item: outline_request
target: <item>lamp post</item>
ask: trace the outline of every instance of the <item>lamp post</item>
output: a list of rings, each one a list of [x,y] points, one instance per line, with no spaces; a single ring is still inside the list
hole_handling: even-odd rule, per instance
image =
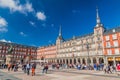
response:
[[[87,41],[86,45],[88,56],[87,62],[88,66],[89,69],[90,66],[90,62],[89,51],[89,43]]]

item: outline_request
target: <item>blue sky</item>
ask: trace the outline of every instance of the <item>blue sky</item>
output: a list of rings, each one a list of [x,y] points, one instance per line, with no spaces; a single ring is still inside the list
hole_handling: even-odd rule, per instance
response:
[[[55,43],[56,39],[58,35],[60,24],[62,27],[62,34],[64,39],[68,39],[73,37],[74,36],[79,36],[85,34],[87,34],[93,32],[93,29],[96,24],[96,6],[98,6],[100,19],[101,19],[101,23],[108,29],[118,26],[120,26],[120,8],[119,3],[120,5],[120,0],[0,0],[0,40],[6,42],[12,42],[21,44],[37,46],[41,46],[50,44]]]

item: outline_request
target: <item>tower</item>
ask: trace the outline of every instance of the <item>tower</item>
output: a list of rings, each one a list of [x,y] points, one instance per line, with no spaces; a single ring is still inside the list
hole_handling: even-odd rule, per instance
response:
[[[102,25],[100,19],[99,15],[98,8],[96,8],[96,26],[94,28],[94,34],[95,36],[102,35],[103,35],[104,30],[103,23]]]
[[[60,26],[59,30],[59,34],[56,41],[57,53],[59,53],[60,46],[63,41],[62,33],[61,26]]]
[[[100,19],[99,15],[98,8],[96,8],[96,26],[94,28],[94,38],[96,50],[96,56],[102,55],[103,53],[103,46],[102,48],[103,42],[103,37],[102,39],[104,31],[103,23],[102,25]]]

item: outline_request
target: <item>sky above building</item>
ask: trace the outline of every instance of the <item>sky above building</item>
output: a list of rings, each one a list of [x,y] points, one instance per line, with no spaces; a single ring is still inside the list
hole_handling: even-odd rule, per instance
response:
[[[99,15],[102,23],[106,29],[114,28],[115,27],[120,26],[120,8],[119,3],[120,5],[120,0],[0,0],[0,41],[8,42],[12,42],[22,44],[34,46],[41,46],[55,43],[57,37],[59,32],[59,28],[61,25],[62,31],[62,35],[65,40],[68,39],[72,38],[74,36],[78,36],[91,33],[93,30],[96,24],[96,6],[98,7],[99,11]]]

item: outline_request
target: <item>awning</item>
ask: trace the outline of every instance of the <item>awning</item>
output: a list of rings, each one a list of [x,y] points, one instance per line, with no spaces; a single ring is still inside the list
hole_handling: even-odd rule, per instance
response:
[[[116,61],[120,61],[120,57],[116,57],[115,59]]]
[[[110,57],[109,56],[108,61],[113,61],[113,59],[114,58]]]

